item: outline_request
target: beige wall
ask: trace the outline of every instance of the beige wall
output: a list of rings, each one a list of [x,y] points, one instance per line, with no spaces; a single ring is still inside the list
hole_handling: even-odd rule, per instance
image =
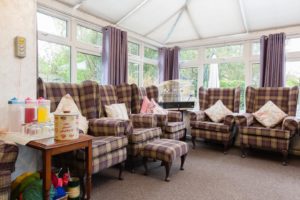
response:
[[[37,4],[36,0],[0,0],[0,67],[0,128],[6,127],[7,122],[5,112],[7,108],[7,100],[15,96],[20,98],[31,97],[36,97],[36,14]],[[27,56],[22,59],[16,58],[14,55],[14,36],[22,36],[26,38],[27,42]]]

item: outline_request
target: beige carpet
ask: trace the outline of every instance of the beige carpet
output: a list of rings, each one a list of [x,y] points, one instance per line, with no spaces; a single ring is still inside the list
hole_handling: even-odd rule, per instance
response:
[[[180,160],[179,158],[173,165],[171,173],[171,182],[168,183],[163,181],[165,173],[164,168],[159,166],[159,162],[151,162],[149,176],[143,176],[144,169],[141,165],[135,174],[125,171],[123,181],[117,180],[117,169],[108,169],[99,174],[93,176],[93,186],[92,199],[119,200],[185,200],[279,200],[296,200],[300,199],[300,157],[290,157],[288,166],[282,166],[280,160],[280,155],[263,151],[251,151],[246,159],[241,158],[239,149],[235,148],[231,149],[227,155],[223,155],[222,150],[219,146],[198,143],[196,150],[191,149],[187,158],[184,172],[179,170]]]

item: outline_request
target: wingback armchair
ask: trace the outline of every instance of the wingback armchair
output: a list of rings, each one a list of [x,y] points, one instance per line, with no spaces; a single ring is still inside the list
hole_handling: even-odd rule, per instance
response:
[[[290,142],[293,137],[298,129],[298,122],[300,121],[295,118],[296,112],[299,89],[295,87],[290,88],[286,87],[269,87],[259,88],[247,87],[246,92],[246,113],[235,116],[235,120],[237,125],[240,136],[240,142],[242,153],[242,157],[246,157],[246,149],[250,147],[263,149],[281,152],[283,156],[283,160],[282,164],[285,165],[287,164],[287,158],[289,151]],[[270,128],[267,128],[260,124],[254,117],[252,113],[256,112],[258,110],[269,100],[273,102],[277,106],[288,115],[283,121],[274,127]]]
[[[196,112],[190,112],[190,122],[193,148],[195,148],[195,142],[196,138],[201,138],[205,140],[211,140],[223,143],[224,147],[224,153],[228,153],[227,152],[229,145],[233,140],[235,134],[234,127],[234,115],[230,115],[226,116],[224,120],[219,123],[212,122],[209,118],[204,111],[208,108],[214,104],[220,99],[228,109],[234,113],[238,113],[240,104],[240,88],[213,88],[205,89],[201,86],[199,89],[199,106],[200,110]]]

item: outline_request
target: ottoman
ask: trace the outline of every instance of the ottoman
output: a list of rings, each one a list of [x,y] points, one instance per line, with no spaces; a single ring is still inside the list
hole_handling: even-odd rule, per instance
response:
[[[165,167],[166,172],[165,181],[170,181],[169,176],[170,171],[172,164],[172,163],[176,158],[181,157],[181,165],[180,169],[182,170],[184,169],[183,167],[187,153],[188,153],[188,147],[187,143],[180,141],[169,139],[159,139],[148,143],[141,149],[140,153],[143,158],[143,162],[145,169],[145,175],[148,175],[148,169],[147,164],[148,158],[151,158],[155,160],[160,160],[162,161],[162,165],[166,166]]]

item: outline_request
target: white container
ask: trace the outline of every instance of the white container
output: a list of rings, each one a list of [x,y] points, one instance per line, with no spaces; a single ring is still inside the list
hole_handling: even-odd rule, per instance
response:
[[[56,113],[58,114],[54,114],[54,123],[55,139],[58,140],[69,140],[78,139],[79,137],[79,131],[78,126],[79,120],[79,116],[78,114],[70,113]]]
[[[24,124],[24,101],[22,101],[16,98],[12,98],[12,99],[8,101],[8,131],[11,132],[17,132],[21,133],[22,131],[22,124]]]

